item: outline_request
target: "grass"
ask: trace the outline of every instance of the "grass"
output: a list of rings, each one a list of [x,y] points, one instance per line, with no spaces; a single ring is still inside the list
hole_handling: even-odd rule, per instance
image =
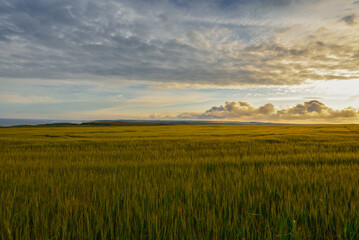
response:
[[[0,128],[0,239],[359,239],[359,125],[255,126],[171,125],[167,126],[112,126],[26,127]]]

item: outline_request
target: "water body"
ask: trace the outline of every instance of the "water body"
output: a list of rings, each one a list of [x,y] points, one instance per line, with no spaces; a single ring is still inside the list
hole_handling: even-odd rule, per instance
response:
[[[44,124],[63,123],[75,123],[79,124],[84,122],[86,121],[76,120],[53,120],[35,119],[0,119],[0,126],[5,127],[21,125],[35,125]]]

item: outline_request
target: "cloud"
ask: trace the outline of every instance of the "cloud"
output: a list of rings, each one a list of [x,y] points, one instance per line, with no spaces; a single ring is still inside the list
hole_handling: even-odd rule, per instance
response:
[[[342,110],[335,110],[328,107],[319,101],[317,100],[313,100],[308,102],[304,102],[304,104],[299,104],[291,108],[281,110],[277,111],[278,118],[291,119],[329,119],[335,119],[339,118],[343,119],[352,118],[358,118],[359,114],[358,110],[351,108],[350,107]]]
[[[219,107],[215,106],[203,113],[182,113],[175,117],[179,119],[221,119],[230,120],[253,121],[295,122],[320,122],[347,121],[358,121],[359,115],[359,111],[350,107],[342,110],[335,110],[326,106],[326,105],[317,100],[313,100],[288,108],[279,110],[275,110],[273,104],[269,103],[256,108],[245,102],[227,102],[223,105]]]
[[[345,22],[346,24],[351,25],[355,23],[355,21],[356,15],[354,14],[350,14],[352,15],[343,16],[345,17],[341,18],[341,21]]]
[[[262,1],[201,1],[102,1],[88,0],[70,1],[14,0],[0,2],[0,76],[4,78],[49,79],[94,79],[98,81],[119,80],[138,80],[177,83],[224,85],[277,85],[300,84],[309,79],[315,80],[352,79],[359,77],[357,68],[358,36],[359,29],[356,25],[349,31],[333,24],[338,20],[333,17],[337,11],[341,12],[346,6],[339,1],[332,1],[336,9],[331,5],[327,8],[314,8],[313,4],[326,2],[313,0],[287,1],[280,0]],[[316,31],[311,27],[313,22],[318,26],[329,26]],[[348,15],[342,19],[349,24],[354,16]],[[280,28],[292,30],[280,33]]]

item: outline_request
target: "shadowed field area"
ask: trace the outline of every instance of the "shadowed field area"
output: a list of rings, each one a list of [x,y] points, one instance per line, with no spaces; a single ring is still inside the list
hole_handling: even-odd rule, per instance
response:
[[[197,125],[170,125],[166,126],[81,126],[0,128],[0,239],[359,239],[359,125],[321,125],[245,126]]]

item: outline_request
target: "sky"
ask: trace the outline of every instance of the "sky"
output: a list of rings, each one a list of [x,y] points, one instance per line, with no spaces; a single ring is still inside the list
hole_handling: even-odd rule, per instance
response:
[[[354,0],[141,0],[0,0],[0,118],[65,119],[83,120],[106,119],[211,120],[304,123],[359,123],[359,1]]]

